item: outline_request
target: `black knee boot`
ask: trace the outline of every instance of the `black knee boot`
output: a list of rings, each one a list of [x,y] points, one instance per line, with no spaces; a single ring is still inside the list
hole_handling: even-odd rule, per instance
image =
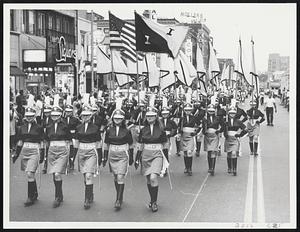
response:
[[[253,155],[253,143],[251,142],[249,142],[250,150],[251,151],[250,155]]]
[[[86,185],[85,188],[85,198],[84,207],[85,209],[89,209],[91,206],[91,204],[93,200],[93,184],[89,184],[91,185]]]
[[[211,155],[209,154],[207,155],[208,165],[208,173],[211,173],[212,167],[211,163],[212,165]]]
[[[59,207],[62,201],[63,201],[62,186],[62,180],[58,181],[54,180],[55,188],[55,199],[53,204],[53,208],[55,208]]]
[[[156,212],[158,209],[157,202],[158,190],[158,186],[154,186],[153,188],[152,186],[153,196],[153,201],[152,205],[151,209],[152,207],[152,212]]]
[[[196,142],[196,156],[199,157],[200,155],[201,146],[201,142]]]
[[[258,154],[257,152],[258,148],[258,143],[256,142],[254,142],[254,151],[253,151],[255,156],[259,155]]]
[[[34,196],[34,184],[35,186],[34,182],[29,182],[28,180],[28,196],[26,202],[24,204],[25,207],[33,205],[35,201]]]
[[[123,198],[124,184],[117,184],[119,185],[118,190],[117,199],[115,205],[115,207],[116,209],[120,209],[121,207],[122,202]]]
[[[180,141],[177,141],[176,139],[176,143],[177,155],[180,156]]]
[[[153,200],[153,193],[151,184],[147,184],[148,192],[149,190],[150,199],[149,208],[153,207],[152,206]]]
[[[184,162],[185,166],[184,173],[187,173],[188,171],[188,157],[184,156]]]
[[[188,159],[188,175],[191,176],[192,176],[192,165],[193,157],[187,157]]]
[[[236,176],[237,172],[237,158],[235,158],[231,159],[233,160],[233,175]]]
[[[228,172],[229,173],[233,172],[232,171],[232,164],[231,166],[232,162],[232,158],[227,158]]]
[[[210,159],[212,160],[211,163],[212,161],[211,167],[212,167],[211,171],[211,175],[214,175],[215,166],[216,162],[216,157]]]
[[[115,179],[114,182],[116,193],[116,200],[118,196],[119,186],[119,184],[118,183]]]

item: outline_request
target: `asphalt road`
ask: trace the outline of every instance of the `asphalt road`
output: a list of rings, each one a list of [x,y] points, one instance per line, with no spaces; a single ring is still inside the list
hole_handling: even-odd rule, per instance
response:
[[[242,150],[242,156],[238,158],[238,172],[236,177],[227,173],[226,155],[222,150],[222,155],[217,158],[215,176],[209,176],[207,172],[208,166],[205,153],[202,146],[200,157],[194,157],[193,164],[193,176],[186,176],[183,172],[183,158],[175,155],[176,149],[173,142],[170,170],[171,188],[168,177],[159,178],[159,184],[158,203],[159,209],[157,213],[153,213],[146,207],[149,201],[149,196],[145,179],[132,165],[127,176],[124,194],[124,202],[120,211],[115,211],[113,207],[116,195],[112,176],[109,172],[108,167],[101,168],[101,175],[94,179],[94,202],[90,210],[83,210],[84,194],[83,176],[76,171],[63,177],[63,183],[64,201],[61,207],[53,209],[52,204],[54,197],[54,184],[50,175],[41,175],[42,181],[40,185],[40,175],[37,174],[39,199],[33,206],[24,208],[23,204],[27,196],[27,184],[25,174],[20,171],[20,160],[10,166],[10,209],[9,213],[10,221],[54,222],[188,222],[253,223],[257,222],[268,223],[288,223],[290,218],[289,211],[290,200],[289,175],[289,114],[283,107],[278,105],[278,112],[275,116],[274,127],[268,127],[265,122],[261,125],[260,147],[260,155],[256,158],[249,155],[248,137],[241,138]],[[245,104],[244,108],[249,108]]]

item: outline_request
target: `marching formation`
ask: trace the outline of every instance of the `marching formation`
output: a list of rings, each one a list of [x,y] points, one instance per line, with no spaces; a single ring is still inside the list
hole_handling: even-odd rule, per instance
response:
[[[227,173],[237,176],[237,161],[240,154],[240,139],[248,134],[250,149],[250,155],[258,156],[258,140],[260,125],[264,120],[264,115],[258,108],[257,101],[250,101],[249,110],[245,111],[239,107],[239,102],[231,93],[219,91],[211,95],[194,94],[192,88],[187,88],[183,94],[156,94],[152,92],[141,91],[138,96],[128,90],[128,95],[116,92],[114,101],[107,99],[102,91],[92,94],[85,94],[82,99],[61,98],[58,94],[44,96],[40,117],[37,117],[37,105],[32,99],[28,98],[23,120],[16,130],[16,149],[12,159],[14,164],[20,156],[21,164],[21,170],[26,173],[28,184],[28,196],[24,206],[33,205],[38,197],[36,173],[40,164],[43,168],[42,173],[52,174],[53,178],[55,196],[53,204],[54,208],[61,206],[63,200],[63,181],[67,181],[68,177],[63,176],[76,169],[83,174],[85,198],[83,204],[85,209],[89,209],[94,201],[93,180],[107,164],[113,177],[116,193],[115,209],[120,210],[122,206],[125,181],[129,167],[133,164],[136,169],[140,168],[141,174],[146,177],[146,182],[150,197],[149,208],[154,212],[158,211],[158,200],[159,177],[167,177],[171,183],[169,169],[170,161],[169,157],[171,142],[175,141],[177,150],[176,154],[183,157],[183,173],[189,176],[193,175],[192,168],[193,158],[199,157],[202,143],[207,156],[208,166],[208,173],[214,177],[217,157],[221,155],[223,149],[227,154]],[[224,144],[221,143],[221,137],[224,137]],[[76,162],[79,167],[73,167]]]

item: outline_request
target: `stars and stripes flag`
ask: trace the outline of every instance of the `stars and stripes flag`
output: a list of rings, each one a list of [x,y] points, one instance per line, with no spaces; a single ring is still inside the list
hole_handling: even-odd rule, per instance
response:
[[[136,62],[136,46],[135,29],[135,25],[131,23],[122,20],[117,17],[109,12],[109,25],[110,33],[109,31],[110,39],[110,48],[113,49],[117,49],[121,51],[121,55],[126,59],[128,59],[132,61],[132,62]],[[138,59],[141,60],[143,59],[143,55],[138,53]]]

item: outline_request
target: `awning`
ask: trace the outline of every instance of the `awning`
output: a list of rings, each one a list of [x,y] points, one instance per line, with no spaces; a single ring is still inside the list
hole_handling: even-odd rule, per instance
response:
[[[10,66],[10,76],[26,76],[26,75],[22,70],[15,66]]]

